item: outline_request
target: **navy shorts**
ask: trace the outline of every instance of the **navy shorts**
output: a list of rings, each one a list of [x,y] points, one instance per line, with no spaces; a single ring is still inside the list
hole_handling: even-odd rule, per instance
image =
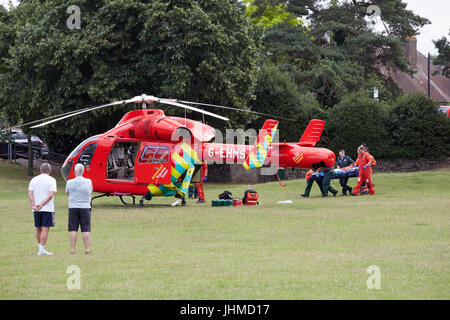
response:
[[[54,227],[55,225],[55,217],[54,212],[40,211],[34,211],[34,218],[35,226],[36,228],[45,227]]]
[[[79,227],[81,227],[81,232],[90,232],[91,230],[91,209],[89,208],[69,208],[68,211],[68,231],[72,232],[73,231],[78,232]]]

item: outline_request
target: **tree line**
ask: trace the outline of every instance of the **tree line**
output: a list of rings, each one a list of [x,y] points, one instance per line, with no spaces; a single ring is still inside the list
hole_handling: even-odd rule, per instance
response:
[[[407,38],[416,34],[429,21],[409,10],[401,0],[345,1],[283,0],[171,0],[119,0],[77,1],[81,15],[81,29],[70,29],[67,25],[69,0],[23,0],[18,7],[7,10],[0,6],[0,116],[10,124],[23,123],[65,112],[123,99],[144,93],[164,97],[218,104],[288,117],[295,121],[280,121],[280,140],[297,141],[310,118],[318,118],[328,121],[320,144],[336,151],[341,148],[352,150],[361,142],[369,144],[374,155],[384,158],[446,157],[450,154],[450,121],[437,112],[435,103],[424,95],[405,96],[393,81],[380,72],[380,67],[414,73],[404,55],[404,44]],[[55,152],[67,153],[82,139],[105,131],[114,126],[128,109],[124,107],[113,107],[52,125],[37,132]],[[220,129],[227,127],[259,128],[264,120],[250,115],[223,110],[219,112],[232,120],[228,125],[208,118],[207,123]],[[433,61],[440,65],[442,74],[449,76],[449,42],[444,38],[435,42],[440,54]],[[380,7],[383,30],[379,32],[370,22],[369,4]],[[165,107],[166,114],[185,116],[183,112]],[[373,87],[379,90],[379,100],[373,99]],[[200,115],[188,114],[192,118],[200,120]]]

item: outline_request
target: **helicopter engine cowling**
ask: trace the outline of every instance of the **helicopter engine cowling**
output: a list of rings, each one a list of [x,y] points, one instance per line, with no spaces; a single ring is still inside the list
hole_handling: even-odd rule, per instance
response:
[[[192,136],[192,134],[190,130],[184,127],[179,127],[176,131],[177,136],[182,137],[184,139],[190,139]]]
[[[167,117],[164,117],[159,119],[146,119],[141,122],[142,126],[142,130],[147,137],[158,140],[170,142],[177,142],[183,139],[177,133],[178,129],[180,128],[180,124],[177,122],[172,120]]]
[[[114,129],[114,133],[120,136],[128,136],[139,139],[152,139],[169,142],[175,142],[180,141],[184,138],[189,138],[193,137],[196,141],[207,142],[212,140],[215,136],[215,129],[203,123],[189,119],[176,117],[167,117],[162,110],[145,109],[128,112],[116,126]]]
[[[210,126],[194,120],[190,119],[175,117],[167,117],[174,121],[178,122],[181,126],[179,131],[180,134],[186,134],[186,131],[189,131],[191,135],[198,141],[204,142],[208,142],[212,140],[215,136],[215,129]]]

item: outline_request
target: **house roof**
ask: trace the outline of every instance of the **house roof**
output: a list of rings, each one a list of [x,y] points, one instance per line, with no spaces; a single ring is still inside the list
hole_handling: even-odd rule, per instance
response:
[[[407,73],[396,70],[388,72],[391,78],[400,88],[406,92],[413,93],[422,92],[426,94],[428,93],[428,58],[417,50],[417,72],[412,77]],[[433,76],[433,72],[437,71],[437,67],[431,63],[431,68],[430,95],[433,100],[445,104],[450,104],[450,79],[438,74]]]

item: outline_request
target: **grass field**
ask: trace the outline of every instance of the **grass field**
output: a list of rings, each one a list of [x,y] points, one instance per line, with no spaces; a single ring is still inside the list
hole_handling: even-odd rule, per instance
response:
[[[212,208],[209,204],[199,205],[189,200],[187,208],[157,207],[141,209],[92,209],[92,255],[85,255],[80,236],[77,255],[71,255],[67,227],[67,198],[63,191],[66,183],[57,175],[59,192],[56,197],[56,227],[51,229],[47,249],[54,252],[54,256],[36,256],[37,247],[34,235],[33,217],[27,199],[28,179],[25,168],[0,160],[0,299],[450,299],[450,170],[397,174],[375,174],[376,196],[320,198],[318,188],[314,185],[310,199],[299,198],[305,187],[305,181],[287,181],[287,188],[281,188],[276,182],[253,186],[260,194],[261,207],[231,208]],[[206,184],[206,196],[209,201],[226,189],[240,196],[247,186]],[[81,290],[69,290],[65,284],[69,276],[66,272],[69,265],[78,265],[81,271]],[[381,290],[368,290],[366,283],[370,275],[366,271],[370,265],[378,265],[381,271]],[[119,199],[103,198],[96,205],[119,204]],[[292,200],[293,204],[277,205],[278,200]],[[155,203],[171,203],[173,199],[156,199]]]

